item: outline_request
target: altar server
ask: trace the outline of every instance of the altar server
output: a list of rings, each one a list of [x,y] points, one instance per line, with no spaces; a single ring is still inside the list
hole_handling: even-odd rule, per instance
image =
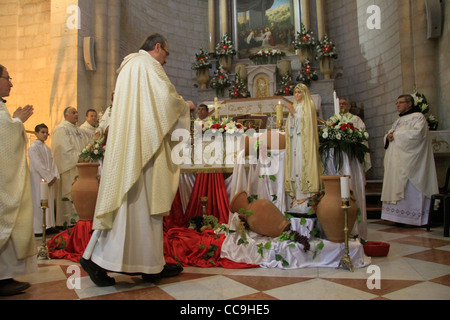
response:
[[[151,281],[158,277],[172,276],[180,273],[183,269],[175,266],[166,266],[163,251],[163,218],[169,213],[178,188],[180,171],[180,167],[172,162],[171,157],[172,142],[170,137],[173,130],[179,127],[188,131],[190,126],[190,111],[195,111],[195,106],[191,101],[187,102],[178,94],[163,68],[169,53],[169,46],[167,40],[159,34],[152,34],[144,43],[139,52],[126,56],[120,68],[111,115],[106,153],[94,220],[94,233],[80,263],[89,274],[92,281],[99,286],[114,286],[115,280],[107,275],[107,271],[136,274],[142,274],[143,279]]]
[[[34,233],[39,234],[43,232],[43,212],[41,208],[41,188],[42,180],[48,184],[48,207],[46,210],[46,225],[48,228],[56,226],[55,221],[55,211],[54,209],[55,193],[54,183],[59,179],[59,173],[50,148],[45,143],[47,140],[49,135],[48,128],[45,124],[39,124],[35,129],[37,140],[32,143],[28,151],[29,158],[30,174],[32,187],[34,214]]]
[[[403,95],[398,98],[396,106],[400,116],[394,123],[390,131],[385,137],[385,144],[386,152],[384,162],[385,169],[381,201],[383,201],[382,214],[382,219],[409,225],[420,226],[427,224],[429,212],[429,204],[431,195],[438,193],[438,185],[435,164],[427,120],[418,107],[414,106],[414,98],[410,95]]]
[[[27,149],[27,139],[24,124],[33,113],[33,106],[28,106],[16,109],[12,118],[2,98],[9,96],[12,86],[12,81],[6,68],[0,65],[0,195],[0,296],[6,296],[18,294],[30,287],[29,283],[16,281],[12,278],[36,272],[37,268],[36,245],[33,232],[33,209],[30,179],[26,153]]]
[[[319,142],[317,122],[317,110],[307,86],[303,84],[300,84],[295,87],[294,92],[295,104],[288,106],[290,113],[286,125],[286,154],[285,177],[285,191],[288,193],[290,202],[288,212],[305,213],[309,213],[308,199],[319,192],[322,170],[319,149]]]

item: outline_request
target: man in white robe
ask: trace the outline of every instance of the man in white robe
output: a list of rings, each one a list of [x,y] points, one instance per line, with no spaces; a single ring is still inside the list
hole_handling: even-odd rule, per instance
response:
[[[88,138],[76,125],[78,121],[78,112],[74,107],[69,107],[64,110],[64,119],[55,129],[53,133],[51,149],[61,178],[56,182],[56,226],[61,227],[71,225],[71,221],[75,212],[75,209],[70,201],[61,200],[65,198],[71,199],[70,194],[74,180],[78,174],[76,165],[79,160],[79,156],[88,143]]]
[[[24,124],[33,113],[33,106],[28,106],[16,109],[12,118],[2,98],[9,96],[12,86],[11,78],[6,68],[0,65],[0,199],[0,296],[6,296],[18,294],[30,287],[29,283],[16,281],[12,278],[36,272],[37,266],[36,245],[33,232],[33,210],[30,178],[26,155],[27,139]]]
[[[107,286],[114,285],[115,281],[107,275],[107,271],[135,274],[142,274],[143,279],[151,281],[154,277],[178,275],[183,269],[166,266],[163,251],[163,218],[169,213],[178,188],[180,172],[180,167],[171,161],[171,150],[174,144],[171,140],[171,132],[179,127],[189,131],[190,121],[190,111],[195,111],[195,105],[191,102],[186,102],[178,95],[163,68],[169,53],[169,47],[165,37],[155,33],[145,41],[140,51],[125,58],[119,70],[109,128],[108,139],[94,221],[92,238],[80,262],[97,286]]]
[[[97,111],[94,109],[89,109],[86,113],[86,121],[80,126],[80,130],[84,132],[87,136],[89,139],[89,143],[93,141],[95,133],[97,129],[98,115]]]
[[[55,194],[55,190],[54,186],[59,177],[59,173],[50,148],[45,143],[49,136],[48,127],[44,124],[39,124],[35,129],[37,140],[32,143],[28,151],[33,200],[34,214],[34,233],[39,234],[43,233],[43,211],[41,208],[40,190],[43,179],[48,185],[48,207],[46,210],[46,225],[48,229],[56,226],[55,221],[55,212],[54,208]]]
[[[401,95],[397,101],[397,108],[400,114],[400,118],[394,122],[392,128],[385,137],[385,144],[386,152],[384,162],[385,168],[381,201],[383,201],[382,214],[381,218],[398,223],[416,226],[421,226],[427,224],[429,211],[429,204],[431,195],[438,193],[438,184],[428,125],[426,118],[414,104],[414,98],[409,95]]]

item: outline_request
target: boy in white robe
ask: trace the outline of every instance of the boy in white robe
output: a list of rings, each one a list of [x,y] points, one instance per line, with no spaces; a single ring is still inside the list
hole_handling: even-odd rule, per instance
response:
[[[43,225],[43,212],[40,206],[40,186],[43,180],[48,183],[48,207],[46,210],[46,224],[47,228],[55,227],[55,213],[54,206],[55,194],[54,185],[59,177],[59,173],[50,148],[45,143],[49,135],[48,128],[45,124],[41,124],[35,127],[35,133],[38,140],[33,142],[28,151],[29,158],[30,176],[32,188],[34,213],[34,234],[41,234],[43,231],[42,227]]]

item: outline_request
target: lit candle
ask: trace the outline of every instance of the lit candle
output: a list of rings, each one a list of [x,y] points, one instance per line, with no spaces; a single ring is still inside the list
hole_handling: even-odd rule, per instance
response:
[[[282,126],[283,120],[283,107],[284,107],[281,103],[281,101],[279,101],[279,102],[276,109],[277,115],[276,113],[277,119],[277,124],[280,128]]]
[[[40,185],[40,200],[43,201],[47,201],[48,199],[48,184],[43,178]]]
[[[349,199],[350,197],[349,179],[349,177],[345,176],[347,177],[342,177],[340,178],[341,186],[341,199]]]

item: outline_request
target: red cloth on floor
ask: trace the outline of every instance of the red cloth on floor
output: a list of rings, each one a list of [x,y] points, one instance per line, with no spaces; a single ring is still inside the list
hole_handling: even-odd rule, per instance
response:
[[[189,227],[189,220],[193,217],[203,215],[203,209],[200,201],[200,197],[208,197],[208,202],[206,208],[206,213],[214,216],[218,219],[219,223],[228,223],[229,215],[229,204],[226,189],[223,173],[209,173],[205,174],[198,174],[196,178],[188,206],[185,213],[184,220],[184,226]]]
[[[179,189],[178,191],[172,205],[171,210],[169,216],[164,217],[164,220],[163,225],[164,231],[167,231],[173,228],[182,227],[184,227],[184,215],[182,203]]]
[[[64,231],[54,236],[51,240],[47,241],[49,253],[51,259],[64,259],[73,261],[78,263],[86,248],[90,240],[93,223],[92,219],[91,221],[78,221],[74,227],[70,229]]]
[[[214,267],[222,267],[232,269],[255,268],[260,266],[241,263],[237,263],[225,258],[220,258],[221,248],[226,236],[223,234],[217,235],[211,230],[207,230],[201,233],[192,229],[184,228],[174,228],[164,233],[164,252],[166,263],[174,264],[179,263],[185,267],[190,266],[207,268]]]

